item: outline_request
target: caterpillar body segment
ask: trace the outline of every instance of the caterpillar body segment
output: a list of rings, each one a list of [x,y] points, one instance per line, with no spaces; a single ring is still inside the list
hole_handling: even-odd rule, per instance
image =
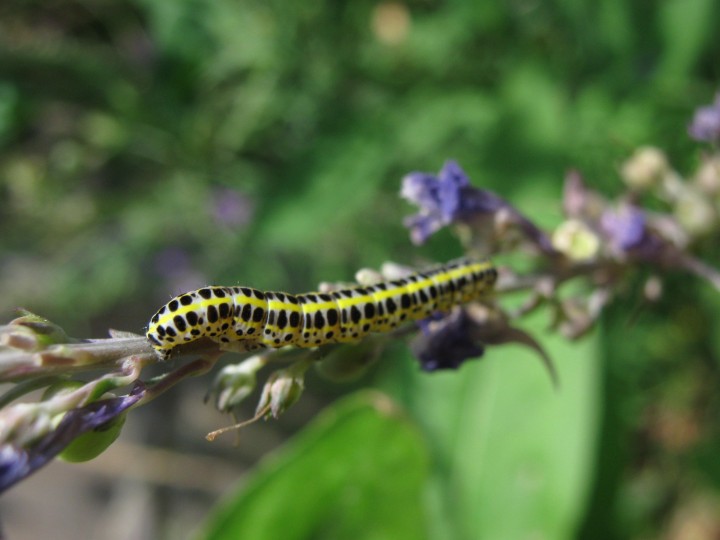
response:
[[[303,315],[302,322],[302,330],[295,346],[304,347],[313,347],[325,343],[337,341],[340,334],[340,313],[336,302],[332,295],[321,293],[309,293],[296,296],[300,302]]]
[[[302,329],[301,322],[302,309],[296,296],[280,292],[265,292],[265,298],[267,302],[265,325],[259,336],[260,342],[265,348],[276,348],[297,342]]]
[[[425,318],[435,312],[447,311],[454,306],[481,298],[491,291],[497,278],[496,268],[488,261],[460,260],[396,280],[324,293],[291,294],[280,292],[264,292],[246,287],[207,287],[177,296],[161,308],[151,319],[146,336],[161,357],[166,358],[176,346],[202,338],[208,338],[219,343],[222,348],[247,351],[288,346],[307,348],[333,343],[357,342],[371,332],[388,332],[407,321]]]

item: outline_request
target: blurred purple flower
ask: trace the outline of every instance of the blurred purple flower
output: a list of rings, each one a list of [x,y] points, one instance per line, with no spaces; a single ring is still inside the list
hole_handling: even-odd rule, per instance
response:
[[[167,289],[173,294],[179,294],[186,291],[198,288],[207,284],[207,277],[192,266],[191,259],[187,251],[177,247],[168,247],[157,254],[155,258],[155,268],[158,274],[168,281]]]
[[[603,215],[600,225],[610,244],[617,252],[654,265],[666,268],[682,268],[710,282],[716,289],[720,290],[720,273],[714,268],[686,252],[678,237],[678,225],[676,221],[667,216],[647,216],[637,207],[627,204],[617,210],[607,209]]]
[[[471,187],[467,175],[454,160],[448,160],[437,176],[428,173],[414,172],[404,176],[400,196],[420,207],[420,214],[406,218],[405,225],[411,229],[411,237],[414,243],[423,244],[429,236],[444,226],[464,218],[474,211],[495,212],[502,206],[502,201],[491,194],[485,198],[477,196],[470,197],[471,192],[478,191]]]
[[[715,142],[720,141],[720,93],[717,93],[712,105],[700,107],[696,110],[692,121],[688,129],[689,136],[696,140],[704,142]]]
[[[618,253],[635,257],[648,261],[662,262],[667,255],[664,242],[648,228],[646,215],[642,210],[632,204],[625,204],[617,208],[608,208],[603,212],[600,222],[602,232],[609,242],[610,246]]]
[[[474,322],[468,316],[464,310],[459,309],[444,317],[432,317],[417,323],[423,331],[411,342],[411,349],[420,362],[422,369],[426,371],[433,371],[441,369],[458,369],[466,360],[483,356],[484,348],[482,344],[472,338]]]
[[[251,221],[254,211],[254,206],[251,199],[246,195],[233,189],[223,188],[219,188],[214,191],[212,195],[212,213],[217,224],[230,228],[238,228],[246,225]]]
[[[602,214],[601,221],[601,227],[603,232],[617,250],[623,252],[628,252],[641,246],[643,239],[647,237],[646,220],[644,213],[636,207],[628,204],[626,204],[617,209],[609,208]]]
[[[596,220],[602,213],[607,205],[605,199],[595,191],[588,188],[581,174],[575,170],[571,170],[566,173],[563,192],[563,210],[566,217],[585,222]]]
[[[191,270],[191,262],[187,251],[176,247],[169,247],[159,252],[155,258],[155,267],[158,274],[167,277],[171,277],[183,274]]]
[[[413,243],[422,244],[434,233],[443,227],[453,223],[468,222],[479,216],[493,217],[500,211],[506,212],[512,222],[519,226],[523,233],[545,252],[555,253],[549,238],[532,223],[506,201],[488,190],[483,190],[471,186],[467,175],[454,160],[447,160],[437,176],[429,173],[417,172],[410,173],[403,178],[400,196],[419,207],[419,213],[404,219],[404,225],[409,228]]]
[[[19,448],[9,444],[0,447],[0,493],[31,474],[46,464],[56,456],[78,436],[103,425],[115,418],[134,404],[143,396],[144,389],[143,385],[137,385],[130,395],[97,401],[76,409],[67,412],[59,424],[54,430],[43,437],[30,448]]]

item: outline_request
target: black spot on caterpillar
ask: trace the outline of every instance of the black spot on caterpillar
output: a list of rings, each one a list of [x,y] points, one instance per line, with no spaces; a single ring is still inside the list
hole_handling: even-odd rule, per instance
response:
[[[246,287],[207,287],[180,295],[158,310],[149,323],[147,337],[160,356],[166,359],[176,346],[202,338],[209,338],[225,346],[235,343],[238,349],[249,351],[264,348],[277,348],[290,345],[303,348],[314,347],[331,343],[355,342],[372,332],[388,332],[405,321],[422,319],[436,312],[448,311],[452,306],[480,298],[492,290],[497,277],[497,269],[488,261],[459,260],[397,280],[340,290],[329,293],[311,293],[296,295],[278,292],[264,292]]]

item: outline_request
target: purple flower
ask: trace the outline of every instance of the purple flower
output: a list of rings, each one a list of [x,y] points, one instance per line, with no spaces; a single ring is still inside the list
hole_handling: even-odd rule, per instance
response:
[[[222,188],[214,191],[212,198],[212,213],[216,222],[220,225],[230,228],[238,228],[247,225],[252,219],[254,208],[251,199],[247,196],[233,189]]]
[[[698,108],[695,112],[692,122],[688,128],[689,136],[698,141],[709,142],[717,142],[720,138],[720,93],[717,93],[712,105]]]
[[[493,218],[500,212],[505,212],[511,221],[521,229],[525,235],[546,253],[555,253],[550,240],[531,222],[507,202],[492,192],[471,186],[467,175],[454,160],[448,160],[437,176],[428,173],[414,172],[407,175],[403,179],[400,195],[420,208],[419,214],[407,217],[404,221],[404,225],[409,228],[413,243],[422,244],[433,234],[443,227],[453,223],[469,223],[480,216]]]
[[[464,310],[459,309],[439,320],[435,317],[426,319],[417,323],[423,331],[411,342],[411,349],[420,362],[422,369],[426,371],[433,371],[441,369],[458,369],[466,360],[483,356],[484,346],[472,337],[472,328],[475,324],[467,315]]]
[[[468,177],[455,160],[448,160],[437,176],[428,173],[414,172],[404,176],[400,196],[420,207],[420,214],[406,218],[405,225],[410,228],[412,241],[416,244],[423,244],[431,234],[443,227],[467,217],[474,211],[494,212],[502,206],[499,198],[488,197],[484,199],[473,193],[475,189],[470,186]]]
[[[31,474],[46,464],[56,456],[77,437],[82,434],[102,426],[115,418],[138,401],[143,396],[143,387],[138,385],[130,395],[97,401],[76,409],[67,412],[57,427],[28,448],[20,448],[10,444],[3,445],[0,449],[0,493]]]
[[[169,282],[167,289],[173,294],[179,294],[186,291],[198,288],[207,284],[207,278],[193,267],[190,256],[187,251],[177,247],[169,247],[159,252],[155,257],[154,265],[157,273]]]
[[[176,247],[169,247],[159,252],[155,257],[155,270],[161,275],[168,277],[173,277],[191,270],[191,262],[187,251]]]
[[[30,468],[30,457],[28,452],[9,444],[5,444],[0,449],[0,493],[32,472]]]
[[[541,346],[533,337],[522,330],[510,326],[506,318],[498,315],[491,310],[467,308],[457,309],[445,316],[438,314],[417,323],[423,332],[414,338],[410,345],[413,352],[420,362],[423,370],[430,371],[441,369],[457,369],[467,360],[482,356],[486,345],[488,346],[512,343],[529,347],[538,353],[554,384],[558,386],[558,377],[553,362]]]
[[[600,222],[600,227],[603,234],[607,239],[611,247],[619,254],[631,256],[647,261],[660,263],[666,259],[667,254],[666,243],[648,228],[647,217],[643,211],[631,204],[625,204],[617,209],[608,208],[602,215]]]
[[[617,209],[608,208],[602,215],[600,224],[602,231],[611,244],[617,251],[625,253],[635,250],[642,246],[643,241],[647,238],[646,219],[644,213],[639,209],[632,205],[626,204]]]

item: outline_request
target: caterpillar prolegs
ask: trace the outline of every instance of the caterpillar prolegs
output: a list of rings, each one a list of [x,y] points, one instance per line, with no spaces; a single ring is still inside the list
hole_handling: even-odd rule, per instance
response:
[[[459,260],[426,271],[413,274],[401,279],[325,293],[289,294],[281,292],[264,292],[246,287],[227,287],[211,286],[177,296],[161,308],[151,319],[146,336],[161,357],[167,358],[175,347],[202,338],[209,338],[225,347],[249,351],[264,348],[277,348],[291,345],[302,348],[315,347],[332,343],[355,342],[372,332],[388,332],[405,321],[422,319],[438,311],[447,311],[453,306],[477,299],[491,291],[497,278],[497,269],[488,261]]]

